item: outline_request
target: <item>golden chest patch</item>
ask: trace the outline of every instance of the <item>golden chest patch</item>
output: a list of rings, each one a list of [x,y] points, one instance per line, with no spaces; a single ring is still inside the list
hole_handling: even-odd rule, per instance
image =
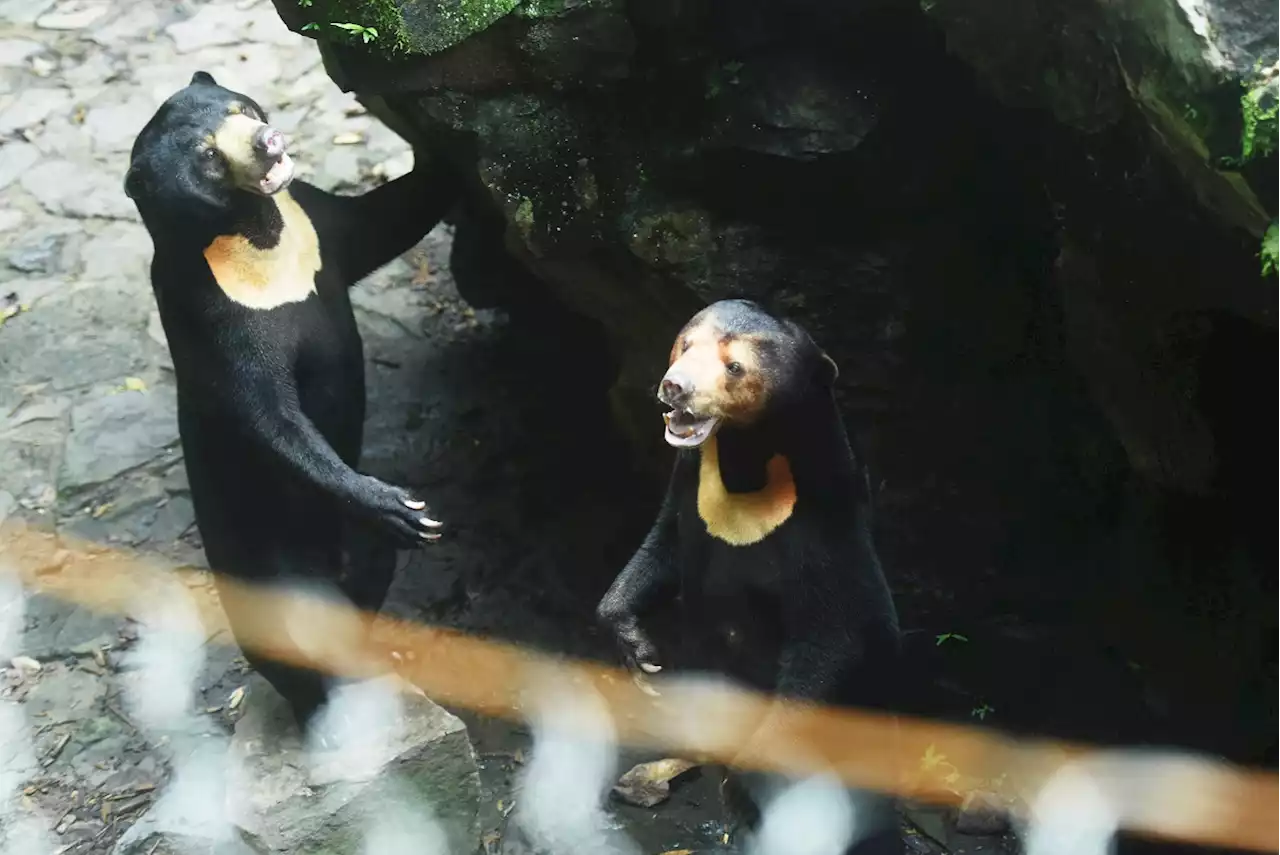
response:
[[[761,490],[749,493],[730,493],[725,487],[720,474],[716,440],[713,436],[702,446],[697,499],[698,512],[710,535],[733,546],[747,546],[761,541],[790,518],[796,503],[796,490],[788,460],[782,455],[774,455],[766,464],[766,484]]]
[[[283,225],[279,241],[275,247],[260,250],[242,235],[220,235],[202,253],[219,287],[233,301],[250,309],[265,310],[302,301],[316,291],[315,277],[322,267],[318,238],[313,225],[296,201],[284,190],[270,198],[282,215]]]

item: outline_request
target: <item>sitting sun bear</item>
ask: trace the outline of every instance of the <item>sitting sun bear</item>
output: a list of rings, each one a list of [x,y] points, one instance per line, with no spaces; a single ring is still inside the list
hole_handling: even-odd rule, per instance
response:
[[[664,499],[648,535],[599,603],[596,616],[617,638],[628,666],[641,678],[662,668],[657,647],[641,621],[678,595],[682,605],[681,631],[690,650],[710,651],[712,668],[755,688],[797,701],[872,708],[890,705],[900,642],[896,609],[873,543],[869,475],[852,450],[832,394],[838,367],[796,323],[775,318],[751,301],[726,299],[697,313],[677,336],[657,397],[667,406],[665,440],[679,450]],[[750,771],[753,750],[778,735],[775,706],[730,765],[728,794],[746,798],[748,819],[787,783],[777,776]],[[856,839],[850,851],[887,855],[902,849],[892,798],[854,791]]]
[[[151,282],[176,374],[180,436],[198,528],[231,628],[250,663],[286,698],[303,728],[327,698],[329,685],[316,663],[296,646],[280,661],[248,648],[243,639],[281,620],[227,579],[261,583],[334,582],[347,601],[371,614],[381,607],[393,578],[396,546],[415,547],[438,538],[440,523],[427,516],[425,503],[399,488],[358,471],[366,403],[363,348],[347,290],[364,276],[411,248],[440,220],[457,195],[456,180],[445,170],[417,162],[412,172],[361,196],[341,197],[296,179],[284,139],[255,100],[220,86],[205,72],[195,72],[188,85],[167,99],[140,132],[133,146],[123,189],[134,202],[154,243]],[[354,565],[343,571],[344,547]]]

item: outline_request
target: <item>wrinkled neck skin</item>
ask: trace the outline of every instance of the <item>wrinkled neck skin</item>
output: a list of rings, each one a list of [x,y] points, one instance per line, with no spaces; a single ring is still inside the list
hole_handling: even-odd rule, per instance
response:
[[[833,398],[829,392],[814,390],[797,401],[777,409],[749,427],[722,426],[715,435],[722,483],[730,493],[756,492],[766,486],[768,460],[780,454],[787,459],[799,495],[850,499],[856,497],[838,495],[849,492],[849,485],[861,483],[856,471],[856,463]]]
[[[190,252],[201,253],[216,237],[224,235],[242,235],[257,248],[266,249],[278,244],[285,223],[275,198],[238,190],[233,193],[228,204],[220,207],[205,204],[193,212],[176,212],[167,206],[139,207],[142,218],[152,236],[158,250],[172,248],[186,253]]]

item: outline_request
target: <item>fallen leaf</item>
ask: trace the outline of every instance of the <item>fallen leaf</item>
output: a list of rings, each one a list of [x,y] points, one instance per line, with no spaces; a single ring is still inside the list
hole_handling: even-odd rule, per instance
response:
[[[622,776],[612,789],[624,802],[643,807],[652,807],[666,800],[670,794],[670,781],[699,765],[691,761],[677,758],[670,758],[661,760],[638,764]]]
[[[661,855],[693,855],[693,850],[689,849],[679,849],[677,850],[667,850],[659,854]]]
[[[146,383],[140,378],[131,376],[125,378],[123,385],[124,390],[129,391],[146,391],[147,387]]]
[[[228,709],[234,711],[241,703],[243,699],[245,691],[245,688],[242,686],[235,689],[229,696],[227,705]]]
[[[363,141],[363,137],[360,133],[354,132],[347,132],[338,134],[332,138],[332,144],[337,145],[351,145],[358,144]]]
[[[434,275],[430,265],[430,257],[423,253],[416,256],[413,261],[414,273],[411,284],[416,287],[420,287],[425,286],[431,283]]]

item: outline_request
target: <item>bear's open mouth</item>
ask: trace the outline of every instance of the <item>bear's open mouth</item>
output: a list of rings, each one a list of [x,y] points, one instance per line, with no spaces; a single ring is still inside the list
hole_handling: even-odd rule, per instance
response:
[[[677,409],[663,414],[666,425],[664,437],[667,443],[675,447],[685,448],[696,447],[704,443],[714,432],[720,421],[719,417],[709,416],[699,416],[686,409]]]
[[[294,163],[287,152],[282,152],[279,158],[270,167],[258,182],[259,191],[266,195],[272,195],[278,192],[288,185],[294,176]]]

